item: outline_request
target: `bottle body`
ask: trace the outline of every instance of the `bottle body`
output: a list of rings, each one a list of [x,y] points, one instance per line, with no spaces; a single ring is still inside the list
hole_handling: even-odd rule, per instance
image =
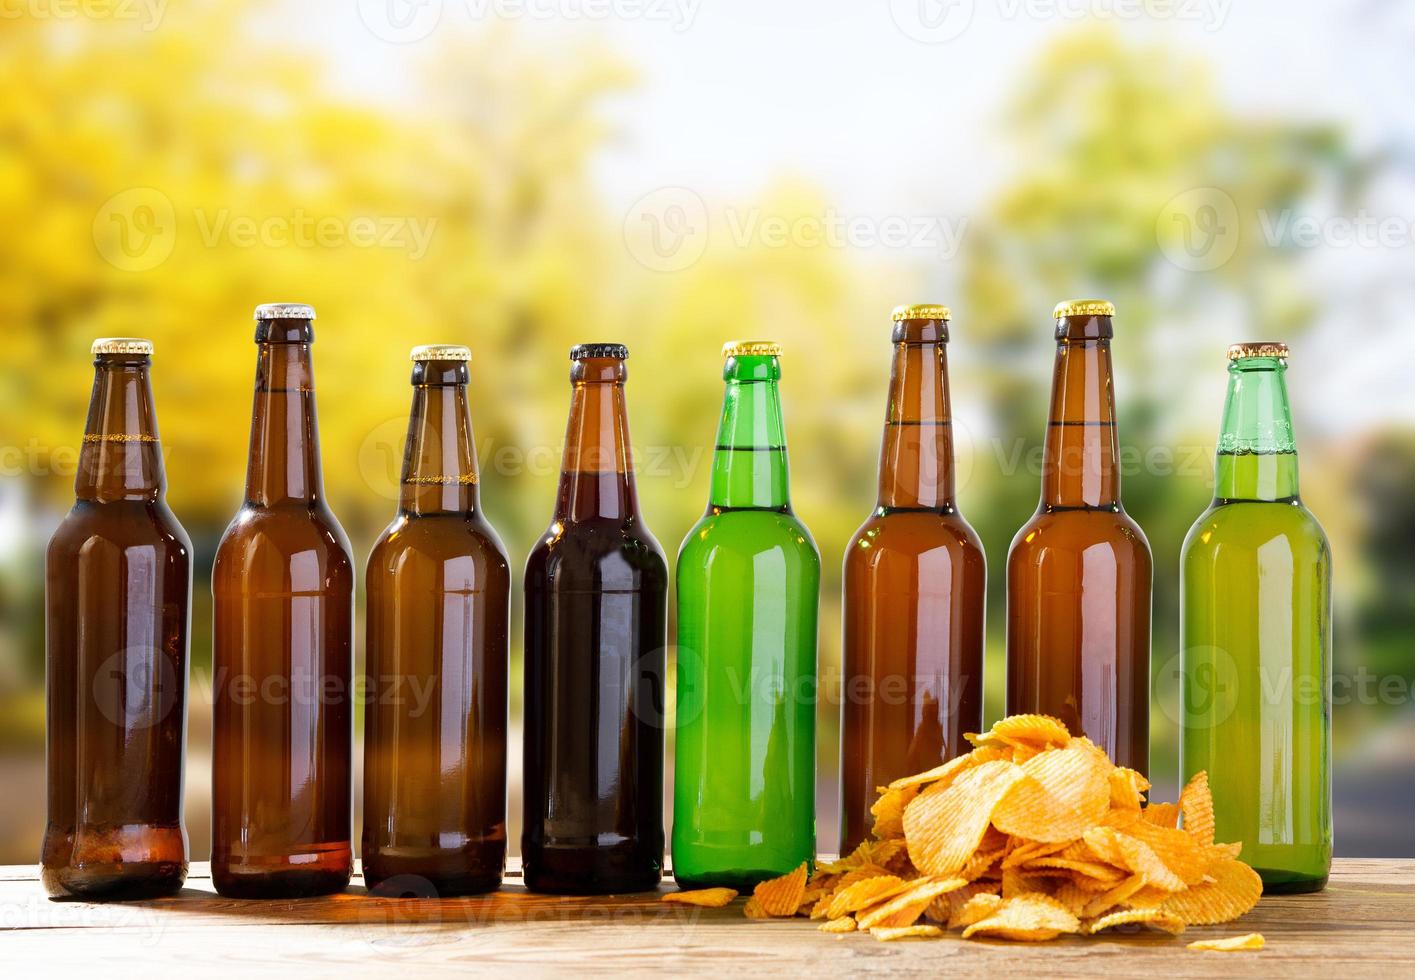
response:
[[[1328,879],[1332,851],[1331,780],[1331,554],[1324,531],[1297,497],[1296,456],[1288,438],[1252,447],[1241,423],[1233,426],[1235,402],[1255,395],[1235,388],[1251,382],[1270,388],[1280,417],[1287,418],[1285,391],[1274,377],[1282,369],[1276,360],[1235,361],[1234,379],[1218,463],[1217,497],[1187,535],[1181,555],[1181,669],[1183,697],[1181,767],[1184,779],[1206,770],[1214,796],[1217,839],[1243,841],[1242,859],[1258,871],[1268,892],[1318,891]]]
[[[1145,535],[1120,504],[1118,453],[1110,359],[1111,318],[1109,304],[1082,303],[1074,313],[1058,309],[1056,363],[1044,460],[1042,500],[1034,517],[1015,535],[1008,557],[1007,712],[1051,714],[1104,749],[1118,765],[1148,772],[1152,559]],[[1091,305],[1104,306],[1108,312],[1093,312]]]
[[[574,388],[561,482],[552,524],[528,556],[525,575],[525,696],[523,876],[529,890],[560,894],[607,894],[651,890],[661,881],[664,854],[663,803],[664,730],[668,572],[663,552],[639,515],[633,478],[623,386],[625,350],[617,345],[585,345],[572,352]]]
[[[820,558],[810,534],[790,510],[785,493],[785,451],[774,379],[778,374],[774,356],[739,355],[728,360],[728,392],[714,465],[714,488],[708,511],[688,535],[677,559],[678,647],[673,859],[675,878],[684,887],[725,886],[743,890],[814,859],[816,662]]]
[[[851,539],[844,562],[841,794],[841,854],[848,854],[870,834],[878,788],[900,777],[931,769],[971,748],[962,736],[982,730],[985,560],[980,540],[954,505],[953,450],[944,346],[947,336],[946,310],[926,308],[896,311],[895,354],[881,462],[879,505]]]
[[[172,894],[182,887],[189,863],[182,805],[192,572],[190,539],[163,499],[161,461],[147,378],[147,356],[100,354],[78,481],[78,500],[50,539],[46,559],[47,778],[48,815],[41,856],[42,881],[50,898],[131,899]]]
[[[655,889],[662,876],[664,845],[663,808],[664,713],[668,575],[666,561],[656,541],[642,529],[607,521],[573,523],[550,544],[543,538],[528,558],[525,580],[525,822],[523,871],[528,889],[563,894],[607,894]]]
[[[351,812],[353,569],[347,537],[323,499],[309,357],[308,323],[291,319],[261,320],[260,351],[247,499],[220,542],[213,569],[213,754],[212,877],[218,893],[230,897],[293,897],[342,891],[352,875]]]
[[[480,513],[471,427],[465,399],[466,362],[428,360],[418,363],[399,515],[374,545],[368,564],[362,861],[364,880],[370,892],[445,897],[487,892],[499,887],[505,866],[510,573],[508,558],[496,532]]]

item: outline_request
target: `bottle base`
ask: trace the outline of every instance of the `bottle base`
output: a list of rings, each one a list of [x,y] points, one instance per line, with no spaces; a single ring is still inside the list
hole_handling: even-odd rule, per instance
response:
[[[1329,873],[1311,874],[1255,868],[1263,882],[1263,895],[1284,894],[1302,894],[1322,891],[1328,883]]]
[[[543,846],[523,849],[523,883],[529,891],[551,895],[586,896],[642,893],[655,890],[662,880],[662,860],[644,856],[642,847],[631,847]]]
[[[223,897],[243,899],[269,899],[313,897],[343,892],[350,882],[353,869],[352,849],[347,845],[321,848],[318,852],[246,860],[238,863],[214,855],[212,861],[212,877],[215,890]]]
[[[49,899],[57,901],[86,901],[95,902],[140,900],[169,897],[181,891],[189,868],[186,862],[130,862],[110,865],[88,866],[81,869],[69,867],[55,868],[44,867],[41,874],[42,882]]]
[[[741,893],[748,893],[761,883],[789,873],[793,869],[773,870],[739,870],[715,872],[680,873],[675,870],[674,880],[682,890],[723,887],[730,888]]]

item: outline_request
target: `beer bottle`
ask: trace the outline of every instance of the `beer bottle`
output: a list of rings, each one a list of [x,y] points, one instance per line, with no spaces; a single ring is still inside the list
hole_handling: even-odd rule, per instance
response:
[[[220,542],[214,563],[212,876],[217,892],[228,897],[293,897],[337,892],[346,887],[352,873],[351,798],[353,575],[348,540],[326,503],[321,472],[311,361],[313,308],[298,304],[269,304],[256,308],[258,354],[249,465],[244,503]]]
[[[958,511],[955,499],[954,446],[947,375],[948,309],[939,305],[900,307],[894,311],[894,351],[879,476],[878,506],[852,538],[844,560],[841,854],[847,854],[866,838],[874,822],[870,811],[879,787],[903,776],[928,770],[970,749],[962,735],[982,730],[983,623],[985,600],[985,558],[978,536]]]
[[[525,886],[534,891],[567,894],[601,894],[650,890],[661,880],[663,856],[664,689],[668,572],[662,549],[643,521],[635,488],[624,388],[628,350],[619,344],[585,344],[571,350],[572,396],[558,496],[550,527],[528,556],[525,577],[525,681],[523,868]]]
[[[1063,303],[1055,309],[1057,347],[1048,427],[1045,439],[1041,502],[1035,515],[1014,537],[1008,558],[1007,713],[1048,713],[1101,746],[1117,764],[1147,772],[1152,558],[1143,531],[1125,514],[1121,501],[1110,348],[1114,307],[1106,301],[1085,300]]]
[[[181,889],[189,863],[182,809],[191,590],[191,542],[165,501],[166,480],[149,378],[152,344],[145,340],[115,337],[94,342],[95,377],[76,481],[76,502],[51,538],[46,559],[48,819],[42,847],[42,881],[50,898],[125,899],[166,895]]]
[[[1187,535],[1181,557],[1181,666],[1183,698],[1181,768],[1186,779],[1206,769],[1213,792],[1218,840],[1242,840],[1244,860],[1260,872],[1266,892],[1320,891],[1329,876],[1332,848],[1331,778],[1331,556],[1324,531],[1299,498],[1296,453],[1284,377],[1287,348],[1283,344],[1257,343],[1230,347],[1229,384],[1217,454],[1215,498]]]
[[[686,537],[677,562],[678,624],[677,717],[673,854],[674,875],[682,886],[724,886],[743,890],[790,871],[814,856],[816,670],[820,559],[814,540],[789,506],[786,446],[779,394],[779,344],[754,341],[729,343],[724,349],[726,392],[713,463],[708,511]]]
[[[368,562],[362,866],[365,883],[373,893],[444,897],[490,891],[499,886],[505,863],[508,663],[509,564],[501,541],[480,510],[477,466],[467,396],[469,350],[455,346],[426,346],[413,349],[413,397],[397,517],[376,542]]]

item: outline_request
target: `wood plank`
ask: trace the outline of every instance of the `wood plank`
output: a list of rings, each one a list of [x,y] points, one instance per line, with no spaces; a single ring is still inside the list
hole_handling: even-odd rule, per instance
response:
[[[344,896],[279,902],[231,901],[213,894],[204,866],[194,867],[189,889],[174,899],[111,905],[47,901],[32,869],[10,868],[0,875],[0,956],[9,975],[89,965],[131,972],[231,975],[260,966],[360,975],[408,965],[425,974],[504,972],[511,969],[587,975],[649,970],[730,976],[784,971],[982,975],[1011,971],[1069,977],[1101,974],[1188,977],[1332,973],[1345,977],[1387,977],[1415,973],[1415,860],[1340,860],[1327,892],[1305,896],[1270,896],[1238,924],[1192,929],[1178,939],[1140,931],[1091,939],[1074,937],[1037,945],[963,941],[955,935],[941,940],[882,944],[867,936],[826,937],[805,920],[760,922],[743,918],[740,901],[721,911],[662,905],[654,894],[587,900],[530,895],[517,882],[488,897],[426,901],[371,899],[357,886]],[[1257,954],[1200,953],[1183,948],[1189,940],[1262,931],[1269,949]]]

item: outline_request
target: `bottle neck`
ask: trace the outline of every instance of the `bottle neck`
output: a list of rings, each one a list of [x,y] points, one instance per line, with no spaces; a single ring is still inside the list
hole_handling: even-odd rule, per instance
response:
[[[725,375],[726,387],[711,476],[709,507],[721,509],[789,509],[789,486],[786,447],[779,392],[779,365],[775,357],[747,355],[729,359]]]
[[[638,517],[638,501],[634,478],[624,386],[626,374],[623,360],[608,357],[577,360],[572,369],[572,397],[554,519],[559,523],[600,519],[624,521]]]
[[[895,345],[879,477],[879,505],[884,508],[950,510],[954,507],[955,487],[953,459],[954,455],[945,340],[941,337],[933,341],[898,340]]]
[[[1110,326],[1108,317],[1073,318],[1077,324],[1060,321],[1048,427],[1045,439],[1042,487],[1042,505],[1057,508],[1115,509],[1119,506],[1120,482],[1110,346]]]
[[[314,503],[324,497],[314,393],[311,351],[309,342],[265,341],[259,343],[246,498],[247,504],[266,507],[286,502]]]
[[[75,485],[77,499],[102,503],[124,500],[157,502],[165,493],[166,480],[149,376],[150,359],[144,355],[102,355],[95,360],[95,376]]]
[[[1235,360],[1230,365],[1230,374],[1216,462],[1215,501],[1267,501],[1294,502],[1298,500],[1298,465],[1285,380],[1285,363],[1279,358],[1254,357]]]
[[[401,481],[401,512],[415,516],[433,514],[473,514],[479,507],[479,480],[473,433],[467,396],[468,368],[464,362],[419,362],[414,369],[412,406]]]

